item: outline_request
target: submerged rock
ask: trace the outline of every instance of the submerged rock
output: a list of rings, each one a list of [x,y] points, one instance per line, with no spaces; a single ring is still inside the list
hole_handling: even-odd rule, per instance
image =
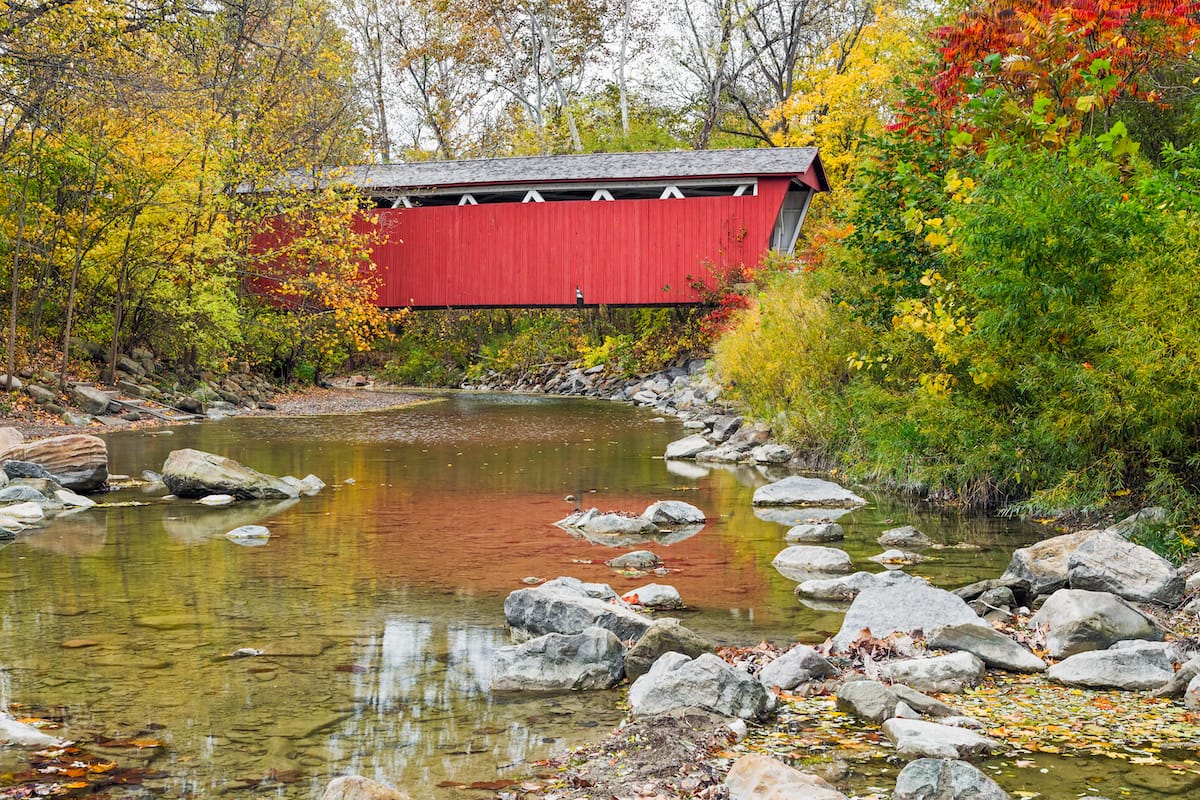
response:
[[[261,546],[267,544],[271,533],[267,527],[259,525],[244,525],[227,532],[225,537],[236,544],[247,546]]]
[[[830,522],[828,523],[807,523],[794,526],[785,533],[785,540],[789,542],[817,544],[844,540],[844,531],[841,525]]]
[[[30,748],[51,747],[61,745],[62,741],[39,730],[30,725],[18,721],[6,712],[0,712],[0,745],[5,745]]]
[[[923,548],[930,547],[933,543],[930,538],[911,525],[885,530],[878,538],[878,543],[882,546],[892,548]]]

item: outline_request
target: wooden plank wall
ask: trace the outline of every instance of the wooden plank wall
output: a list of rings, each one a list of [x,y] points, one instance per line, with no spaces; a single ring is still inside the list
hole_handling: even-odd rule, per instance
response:
[[[376,249],[375,258],[383,280],[378,302],[383,307],[574,306],[576,285],[583,291],[585,304],[627,305],[693,303],[699,298],[690,281],[709,277],[708,263],[721,270],[739,264],[755,264],[768,247],[771,232],[790,181],[784,178],[760,178],[757,196],[603,201],[573,201],[447,206],[375,211],[361,224],[382,226],[389,239]]]

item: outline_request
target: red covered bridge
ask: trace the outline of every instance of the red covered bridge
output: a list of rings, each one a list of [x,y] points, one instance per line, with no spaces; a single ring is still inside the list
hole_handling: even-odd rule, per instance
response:
[[[366,217],[383,228],[387,238],[373,253],[383,281],[377,304],[391,308],[541,306],[606,305],[663,305],[696,303],[700,298],[692,283],[712,270],[755,264],[769,248],[791,252],[814,192],[829,188],[815,148],[776,148],[747,150],[598,154],[376,165],[349,168],[347,182],[359,189],[375,208]]]

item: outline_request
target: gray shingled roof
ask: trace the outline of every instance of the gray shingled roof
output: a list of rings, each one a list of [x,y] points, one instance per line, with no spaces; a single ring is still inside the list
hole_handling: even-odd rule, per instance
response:
[[[367,191],[460,186],[581,182],[594,183],[621,181],[779,175],[803,176],[817,160],[817,148],[762,148],[756,149],[655,152],[627,152],[404,163],[398,164],[352,166],[338,172],[338,179]],[[292,173],[289,180],[299,182],[300,177]]]

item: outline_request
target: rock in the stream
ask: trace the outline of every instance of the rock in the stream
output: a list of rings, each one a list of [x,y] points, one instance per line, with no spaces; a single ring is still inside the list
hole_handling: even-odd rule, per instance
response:
[[[682,608],[684,603],[677,589],[673,586],[651,583],[633,590],[622,596],[624,601],[633,605],[639,605],[648,608],[669,610]]]
[[[839,686],[836,693],[836,704],[838,709],[852,714],[863,720],[880,723],[894,716],[898,701],[896,693],[889,687],[877,681],[869,680],[852,680]]]
[[[45,512],[42,505],[36,502],[22,502],[16,504],[0,507],[0,515],[17,521],[21,523],[29,523],[39,521],[45,517]]]
[[[1016,550],[1012,555],[1008,566],[1002,577],[1019,579],[1028,582],[1032,595],[1049,594],[1067,585],[1069,573],[1068,561],[1072,553],[1096,531],[1082,531],[1050,538]]]
[[[915,581],[908,580],[865,589],[857,595],[846,614],[841,627],[833,640],[834,652],[844,650],[859,637],[864,628],[877,638],[883,638],[895,632],[910,633],[918,630],[930,631],[939,626],[950,624],[969,624],[987,626],[963,600],[952,593]]]
[[[785,533],[785,540],[789,542],[812,544],[818,544],[844,540],[844,531],[842,526],[836,523],[807,523],[794,526]]]
[[[763,685],[769,688],[775,687],[788,692],[805,682],[834,675],[838,672],[831,662],[810,646],[797,644],[789,650],[763,667],[758,674],[758,678]]]
[[[826,578],[807,580],[797,586],[796,593],[799,597],[825,600],[852,601],[863,589],[887,585],[898,582],[910,581],[920,583],[925,582],[902,571],[889,571],[877,574],[860,571],[844,577]]]
[[[788,446],[776,443],[761,444],[750,451],[750,459],[758,464],[775,465],[785,464],[794,456],[794,451]]]
[[[1175,663],[1166,644],[1152,642],[1121,642],[1106,650],[1082,652],[1069,657],[1050,667],[1046,675],[1052,680],[1066,685],[1093,688],[1113,688],[1127,690],[1143,690],[1158,689],[1173,676]]]
[[[1045,662],[1008,636],[992,628],[975,625],[960,625],[942,626],[934,630],[927,640],[929,647],[937,649],[966,651],[975,655],[989,666],[1013,672],[1040,672],[1046,669]]]
[[[1048,654],[1053,658],[1061,658],[1092,650],[1102,650],[1119,641],[1140,639],[1157,641],[1163,638],[1162,632],[1150,618],[1115,595],[1109,593],[1070,589],[1063,589],[1052,594],[1030,621],[1031,625],[1045,627]]]
[[[682,459],[693,458],[700,453],[712,448],[712,444],[704,435],[694,434],[683,439],[672,442],[667,446],[665,453],[665,459]]]
[[[533,637],[551,633],[576,634],[594,626],[611,631],[621,640],[637,640],[651,627],[652,620],[624,606],[600,600],[588,595],[585,590],[560,582],[548,582],[542,586],[514,591],[505,600],[504,609],[507,622],[518,634]]]
[[[901,683],[921,691],[960,693],[967,688],[979,685],[986,673],[985,664],[970,652],[957,652],[948,655],[888,662],[880,667],[881,675],[894,683]]]
[[[625,655],[625,673],[628,679],[632,681],[645,674],[659,657],[668,652],[682,653],[690,658],[715,651],[716,645],[682,625],[675,619],[668,618],[655,620],[652,625]]]
[[[853,565],[849,555],[843,551],[835,548],[806,545],[796,545],[785,548],[773,559],[772,564],[781,574],[790,579],[800,581],[806,580],[819,576],[824,576],[852,572]]]
[[[8,713],[0,711],[0,745],[4,745],[29,748],[53,747],[62,744],[61,740],[46,734],[34,727],[18,721]]]
[[[267,527],[259,525],[242,525],[225,533],[225,537],[234,543],[245,546],[262,546],[268,543],[271,534]]]
[[[1001,742],[964,729],[921,720],[893,718],[883,723],[883,732],[894,745],[898,756],[909,759],[926,758],[965,759],[986,756],[1004,749]]]
[[[640,550],[626,553],[615,557],[605,563],[613,569],[650,569],[660,565],[662,560],[651,551]]]
[[[821,479],[798,476],[792,476],[756,489],[753,498],[753,504],[757,506],[798,505],[815,505],[836,508],[845,508],[865,505],[867,501],[854,493],[835,483]]]
[[[319,800],[409,800],[409,796],[401,791],[360,776],[342,776],[331,781],[326,787]]]
[[[899,773],[891,800],[1009,800],[1009,795],[993,780],[977,768],[965,761],[949,759],[921,758],[908,763]]]
[[[775,710],[776,703],[774,695],[769,694],[760,682],[715,655],[706,653],[694,659],[680,653],[668,652],[659,658],[647,673],[638,678],[630,688],[628,697],[631,711],[637,717],[665,712],[677,708],[698,707],[726,716],[747,719],[763,719]]]
[[[242,500],[255,499],[284,499],[298,496],[298,490],[278,477],[258,472],[231,459],[192,449],[183,449],[170,452],[162,469],[163,481],[170,491],[178,497],[197,498],[215,494],[228,494]]]
[[[913,526],[904,526],[884,531],[878,538],[878,543],[882,546],[890,548],[924,548],[929,547],[934,543],[928,537]]]
[[[607,689],[619,682],[623,676],[625,648],[613,633],[602,628],[590,627],[577,634],[547,634],[514,646],[500,648],[495,652],[491,690],[522,690],[541,691]]]
[[[1188,689],[1196,676],[1200,674],[1200,656],[1194,656],[1180,667],[1171,678],[1153,692],[1154,696],[1173,698],[1182,697]]]
[[[730,800],[846,800],[846,796],[817,775],[801,772],[767,755],[752,754],[742,756],[735,761],[724,781],[729,793]]]
[[[658,532],[658,527],[646,518],[613,512],[603,513],[595,508],[584,511],[578,511],[555,523],[559,527],[579,530],[592,535],[603,536],[652,535]]]
[[[695,506],[681,501],[658,501],[647,508],[641,516],[655,525],[661,527],[667,527],[683,525],[702,524],[706,521],[705,513]]]
[[[106,443],[98,437],[82,434],[70,434],[26,443],[22,442],[12,445],[0,453],[0,458],[36,463],[48,471],[60,485],[73,491],[86,493],[100,490],[108,478],[108,456]]]
[[[1109,592],[1131,601],[1156,603],[1173,608],[1179,604],[1183,597],[1184,581],[1172,564],[1146,547],[1135,544],[1112,532],[1102,531],[1088,538],[1073,551],[1068,560],[1068,581],[1071,588]]]

